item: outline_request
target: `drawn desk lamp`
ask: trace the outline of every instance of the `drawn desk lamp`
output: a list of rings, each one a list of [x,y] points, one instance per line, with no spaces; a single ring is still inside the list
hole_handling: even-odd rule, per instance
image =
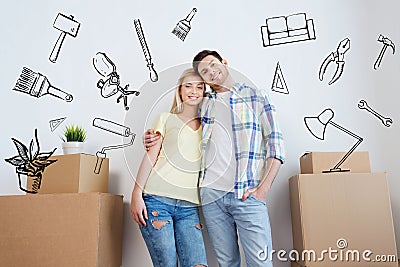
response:
[[[125,109],[125,110],[129,110],[127,102],[127,96],[131,94],[135,94],[137,96],[141,93],[137,91],[128,91],[129,83],[123,89],[120,85],[120,81],[119,76],[116,71],[116,67],[114,63],[107,57],[105,53],[98,52],[93,59],[93,65],[98,73],[107,79],[104,82],[101,78],[97,83],[97,87],[101,90],[101,95],[105,98],[112,96],[120,92],[121,94],[117,99],[117,103],[119,103],[122,97]]]
[[[357,141],[351,148],[334,167],[327,171],[323,171],[324,173],[329,172],[345,172],[351,170],[344,170],[340,168],[343,163],[360,144],[364,139],[353,133],[332,121],[334,113],[330,108],[326,109],[316,117],[304,117],[304,121],[308,130],[317,138],[324,141],[326,126],[331,125],[338,129],[355,138]]]

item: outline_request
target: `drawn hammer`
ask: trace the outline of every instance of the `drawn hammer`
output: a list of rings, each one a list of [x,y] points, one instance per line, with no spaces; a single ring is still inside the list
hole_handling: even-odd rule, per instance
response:
[[[380,53],[374,65],[374,69],[376,70],[379,67],[382,60],[384,54],[388,46],[392,47],[393,51],[393,55],[395,52],[395,46],[393,42],[388,38],[383,36],[384,35],[379,35],[377,42],[378,41],[383,43],[383,48],[382,48]]]
[[[53,27],[61,31],[61,33],[58,38],[57,42],[56,42],[50,55],[49,60],[53,63],[55,63],[57,59],[62,45],[66,35],[67,34],[71,35],[72,37],[76,37],[80,26],[79,22],[75,21],[72,15],[68,17],[60,13],[59,13],[56,18],[53,24]]]

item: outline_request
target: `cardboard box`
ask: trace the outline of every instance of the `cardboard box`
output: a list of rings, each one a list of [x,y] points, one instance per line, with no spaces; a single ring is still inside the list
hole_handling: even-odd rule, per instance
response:
[[[102,192],[107,193],[108,191],[109,159],[104,157],[99,174],[95,174],[95,169],[97,160],[96,156],[85,154],[71,154],[69,155],[59,155],[50,157],[50,159],[55,159],[58,161],[45,168],[43,173],[40,190],[38,190],[38,194],[65,193]],[[27,184],[27,188],[32,188],[32,179],[28,178]]]
[[[300,255],[298,265],[307,267],[322,266],[326,267],[335,266],[358,266],[366,267],[397,266],[397,253],[388,185],[385,173],[334,173],[330,174],[301,174],[291,177],[289,181],[293,240],[293,247]],[[377,255],[396,256],[395,262],[368,262],[363,259],[362,254],[368,250],[372,251],[372,255],[365,257],[373,259]],[[323,250],[331,251],[337,250],[337,257],[343,256],[335,261],[334,252],[331,260],[328,254],[323,255]],[[315,251],[317,260],[308,257],[308,250]],[[358,263],[355,249],[361,257]],[[303,260],[301,255],[305,252],[306,256]],[[350,255],[354,251],[354,256]]]
[[[328,171],[336,165],[343,157],[347,152],[310,152],[306,153],[300,157],[300,164],[301,174],[316,174],[321,173],[324,171]],[[369,152],[357,152],[352,153],[343,163],[340,167],[341,169],[346,170],[346,169],[353,173],[370,173],[371,171],[370,167]]]
[[[122,266],[122,234],[123,212],[123,197],[104,193],[71,193],[69,194],[55,194],[8,196],[0,196],[0,260],[0,266],[24,266],[53,267],[74,266],[97,267],[105,266],[110,267]]]

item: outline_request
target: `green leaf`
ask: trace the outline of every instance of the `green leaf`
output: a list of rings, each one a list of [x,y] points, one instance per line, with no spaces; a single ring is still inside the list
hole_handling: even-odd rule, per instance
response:
[[[85,141],[86,137],[86,131],[81,127],[76,126],[74,125],[70,125],[72,126],[67,126],[64,131],[65,140],[64,138],[62,138],[64,142],[69,142],[74,141],[81,142]]]

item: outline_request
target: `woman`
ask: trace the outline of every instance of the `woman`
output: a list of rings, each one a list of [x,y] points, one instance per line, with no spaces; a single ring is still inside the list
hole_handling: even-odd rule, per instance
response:
[[[205,86],[202,80],[192,69],[187,69],[179,78],[174,100],[170,113],[160,113],[153,126],[153,130],[161,135],[155,146],[151,147],[147,152],[142,161],[137,174],[135,186],[132,193],[131,206],[132,219],[139,224],[141,232],[150,253],[154,267],[176,267],[179,256],[180,267],[207,266],[207,262],[198,211],[199,198],[198,193],[198,173],[200,168],[201,154],[199,147],[201,140],[201,121],[197,118],[199,105],[202,101]]]

